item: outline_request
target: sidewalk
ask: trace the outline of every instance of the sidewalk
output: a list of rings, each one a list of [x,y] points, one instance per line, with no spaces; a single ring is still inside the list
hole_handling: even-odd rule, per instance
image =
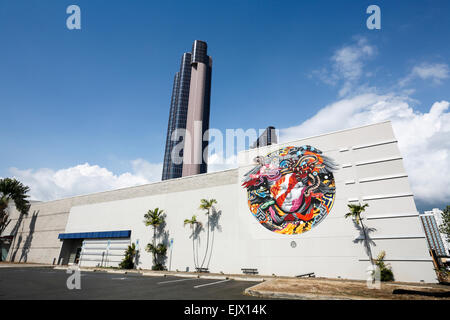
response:
[[[26,267],[44,267],[51,268],[55,266],[47,264],[28,263],[22,263],[6,262],[2,261],[1,263],[0,261],[0,268],[10,268],[21,267],[19,268]]]
[[[450,287],[445,285],[433,284],[399,283],[401,282],[385,283],[381,283],[380,289],[369,289],[365,281],[316,278],[306,278],[304,279],[292,278],[290,279],[273,279],[256,285],[245,290],[245,294],[265,298],[295,299],[308,300],[312,299],[317,300],[389,300],[450,300]]]

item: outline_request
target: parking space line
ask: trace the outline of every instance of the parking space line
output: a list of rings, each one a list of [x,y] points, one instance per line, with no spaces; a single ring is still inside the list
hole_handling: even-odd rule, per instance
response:
[[[229,281],[232,279],[227,279],[225,280],[219,281],[211,283],[204,284],[200,285],[194,286],[194,288],[198,288],[211,285],[217,284]]]
[[[168,281],[160,282],[157,284],[162,284],[176,282],[186,281],[193,280],[198,280],[198,278],[189,278],[187,279],[172,280]]]

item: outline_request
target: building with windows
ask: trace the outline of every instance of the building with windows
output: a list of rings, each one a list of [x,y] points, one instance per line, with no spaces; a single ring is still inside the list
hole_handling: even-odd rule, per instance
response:
[[[162,176],[162,180],[177,178],[189,175],[207,172],[207,166],[206,159],[202,159],[203,150],[207,149],[208,143],[207,131],[209,127],[210,99],[212,66],[212,58],[207,55],[207,43],[199,40],[195,40],[191,52],[184,53],[181,60],[180,70],[175,74],[171,100],[164,158]],[[186,131],[190,133],[186,138]]]
[[[434,250],[438,256],[448,256],[450,255],[448,242],[446,241],[446,237],[439,231],[439,227],[442,223],[443,225],[442,212],[440,209],[435,208],[430,211],[426,211],[420,215],[427,239],[429,248]]]
[[[256,148],[270,145],[275,144],[277,144],[277,136],[275,127],[271,126],[268,126],[263,132],[254,143],[251,148]]]
[[[175,74],[174,82],[173,86],[169,117],[163,166],[162,176],[162,180],[180,177],[182,176],[182,161],[178,163],[174,163],[171,156],[174,146],[181,143],[181,146],[183,146],[182,130],[186,129],[186,125],[191,73],[191,53],[184,53],[181,60],[180,71]],[[181,147],[180,153],[180,157],[182,160],[183,151]]]
[[[208,254],[204,265],[210,272],[241,273],[243,268],[252,268],[262,275],[294,276],[309,273],[320,277],[367,280],[370,261],[364,242],[364,233],[351,220],[345,218],[349,204],[366,203],[370,205],[363,214],[365,224],[370,230],[368,237],[373,257],[382,251],[386,252],[385,262],[391,264],[396,281],[436,282],[436,276],[419,215],[390,122],[384,122],[247,150],[238,153],[238,168],[177,178],[145,185],[45,202],[33,203],[28,216],[22,216],[12,207],[11,222],[0,237],[9,237],[11,242],[6,255],[8,261],[59,264],[77,263],[82,266],[117,266],[123,258],[125,248],[133,242],[139,250],[137,268],[152,269],[152,255],[143,249],[152,241],[153,230],[142,222],[148,209],[161,208],[166,214],[164,229],[159,232],[157,242],[168,245],[165,268],[175,271],[194,271],[193,242],[200,255]],[[208,217],[199,207],[200,199],[216,199],[217,203]],[[202,224],[204,229],[196,230],[182,223],[195,215]],[[206,228],[209,224],[210,242]]]

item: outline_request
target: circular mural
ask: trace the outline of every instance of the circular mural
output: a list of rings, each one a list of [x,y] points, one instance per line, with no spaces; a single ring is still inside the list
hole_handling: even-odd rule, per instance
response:
[[[299,147],[289,146],[270,153],[263,157],[259,156],[254,159],[256,166],[245,175],[242,186],[247,189],[249,209],[261,225],[274,232],[284,234],[299,234],[309,230],[321,222],[329,213],[333,205],[335,197],[335,184],[333,173],[338,167],[332,159],[323,155],[321,151],[308,145]]]

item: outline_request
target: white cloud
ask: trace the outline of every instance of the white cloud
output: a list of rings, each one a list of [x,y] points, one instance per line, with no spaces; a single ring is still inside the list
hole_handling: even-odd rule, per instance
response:
[[[338,76],[350,81],[356,80],[360,78],[363,73],[363,61],[368,58],[374,55],[376,51],[375,47],[369,45],[365,38],[360,38],[356,44],[350,45],[345,46],[335,52],[331,59],[334,63],[334,67],[338,74]]]
[[[376,47],[369,44],[366,38],[360,37],[352,44],[344,46],[337,50],[335,52],[331,58],[332,66],[328,69],[324,67],[320,69],[313,71],[313,75],[317,76],[325,83],[331,85],[340,85],[339,94],[340,97],[346,96],[347,94],[351,93],[357,81],[363,77],[363,75],[372,76],[371,72],[364,73],[364,62],[376,55],[377,50]]]
[[[26,185],[30,186],[30,199],[45,201],[86,194],[105,191],[139,185],[146,184],[160,179],[162,165],[149,163],[141,159],[137,159],[131,162],[133,169],[132,173],[128,172],[117,175],[105,168],[100,167],[97,165],[91,165],[87,163],[64,169],[56,170],[48,169],[44,168],[35,170],[22,170],[15,168],[10,168],[10,173],[16,178]]]
[[[297,126],[280,130],[280,141],[284,142],[319,134],[382,121],[390,120],[399,143],[399,147],[404,159],[405,166],[416,199],[430,204],[438,202],[450,201],[450,183],[448,179],[450,172],[450,127],[449,101],[443,101],[434,103],[428,112],[423,113],[413,109],[411,105],[412,100],[407,97],[393,94],[380,95],[373,93],[368,93],[337,101],[321,109],[316,115]]]
[[[235,168],[238,166],[237,158],[237,154],[232,155],[228,157],[224,157],[222,152],[219,152],[209,155],[208,160],[208,172],[213,172],[225,170]]]
[[[450,184],[447,177],[450,172],[450,150],[449,101],[435,102],[427,112],[420,112],[414,109],[413,104],[414,100],[409,97],[415,90],[411,88],[403,89],[415,79],[426,80],[435,84],[439,84],[444,80],[450,78],[450,70],[447,64],[425,62],[419,65],[414,66],[406,76],[398,81],[395,91],[388,94],[380,94],[380,88],[370,87],[364,83],[364,77],[368,78],[371,74],[365,71],[365,62],[376,54],[377,48],[369,44],[365,38],[361,38],[354,44],[345,46],[335,52],[331,58],[331,65],[328,69],[324,67],[313,73],[325,83],[334,86],[339,85],[339,100],[324,107],[313,116],[297,126],[281,130],[281,139],[287,141],[328,132],[387,120],[391,120],[404,160],[405,165],[416,200],[429,204],[450,201]]]
[[[450,70],[448,64],[430,63],[424,63],[413,67],[412,71],[404,78],[399,82],[400,86],[404,86],[414,79],[419,78],[423,80],[431,80],[435,84],[440,84],[444,80],[450,78]]]
[[[151,163],[143,159],[139,158],[131,161],[134,175],[145,179],[149,182],[159,181],[161,179],[163,164],[161,163]]]
[[[33,200],[46,201],[111,190],[146,184],[161,180],[162,167],[162,163],[151,163],[143,159],[140,158],[130,161],[132,171],[117,175],[105,168],[87,163],[71,167],[58,170],[54,170],[46,168],[22,170],[14,167],[9,169],[10,175],[30,187],[30,198]],[[230,169],[237,167],[237,155],[232,155],[227,158],[222,156],[222,153],[214,153],[208,157],[208,172],[212,172]]]

